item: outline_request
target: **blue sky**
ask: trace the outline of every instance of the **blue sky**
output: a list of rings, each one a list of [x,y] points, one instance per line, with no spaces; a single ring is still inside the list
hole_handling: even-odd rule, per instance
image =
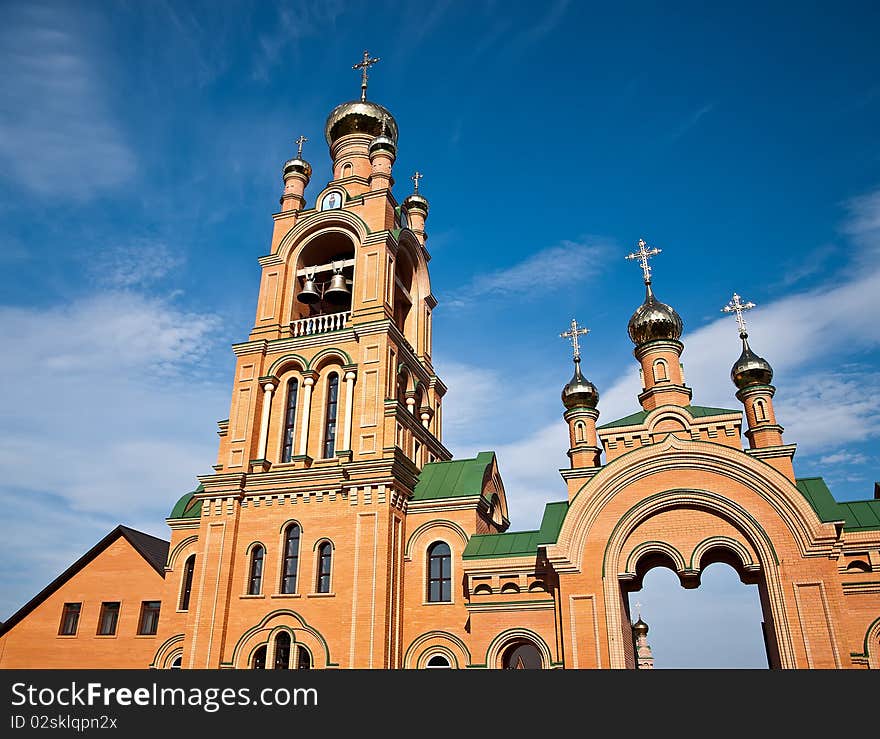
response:
[[[880,19],[877,4],[762,5],[529,3],[74,3],[5,2],[0,9],[0,333],[7,350],[0,374],[0,498],[8,512],[0,545],[0,618],[5,618],[119,521],[163,536],[169,506],[215,461],[215,421],[228,415],[231,343],[245,338],[252,323],[259,274],[281,188],[280,169],[301,132],[309,138],[304,153],[314,166],[310,197],[329,179],[329,157],[321,132],[328,111],[360,92],[352,65],[366,48],[383,59],[371,74],[370,97],[392,109],[400,128],[396,192],[400,200],[410,191],[409,174],[418,167],[432,208],[427,227],[436,312],[434,357],[450,389],[444,413],[447,445],[459,456],[497,449],[516,528],[535,526],[545,502],[565,497],[556,469],[567,464],[559,391],[571,373],[569,348],[558,336],[574,315],[593,330],[584,343],[584,369],[602,393],[600,423],[637,410],[638,379],[625,323],[643,297],[639,269],[623,259],[641,236],[663,250],[654,267],[656,293],[685,319],[685,373],[696,403],[737,408],[728,372],[739,351],[734,321],[719,312],[734,290],[760,305],[748,318],[754,348],[776,368],[777,415],[797,448],[797,474],[824,476],[839,499],[870,498],[877,473],[880,399],[876,297],[880,288],[880,71],[875,38]],[[672,632],[682,605],[651,609],[647,582],[641,597],[653,642]],[[716,598],[701,610],[709,619],[723,604]]]

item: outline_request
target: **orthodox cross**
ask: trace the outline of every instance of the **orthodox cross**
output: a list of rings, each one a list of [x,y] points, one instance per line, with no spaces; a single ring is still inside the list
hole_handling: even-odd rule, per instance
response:
[[[365,50],[363,56],[363,60],[352,67],[355,70],[359,69],[362,71],[361,94],[361,102],[366,101],[366,93],[368,81],[368,68],[381,60],[377,57],[370,58],[369,51]]]
[[[580,361],[580,354],[578,337],[582,335],[584,336],[589,333],[590,329],[583,327],[578,327],[577,321],[573,318],[571,322],[571,329],[560,334],[560,337],[570,339],[574,350],[574,357],[575,361]]]
[[[637,610],[638,618],[640,621],[641,617],[641,610],[642,604],[638,601],[634,604]]]
[[[651,268],[648,261],[650,257],[660,253],[662,250],[658,248],[652,248],[648,249],[645,240],[640,238],[638,244],[639,248],[637,252],[627,255],[625,258],[629,260],[638,259],[643,270],[645,283],[648,284],[651,282]]]
[[[294,142],[298,145],[297,158],[301,159],[302,153],[302,148],[304,143],[308,141],[307,137],[300,135],[298,139]]]
[[[423,178],[424,175],[417,170],[411,177],[414,183],[414,192],[418,193],[419,184],[419,180]]]
[[[722,311],[728,313],[735,313],[740,335],[742,337],[747,334],[745,322],[743,318],[743,312],[755,308],[757,305],[750,301],[745,303],[741,303],[741,298],[738,294],[734,292],[732,299],[726,306],[722,308]]]

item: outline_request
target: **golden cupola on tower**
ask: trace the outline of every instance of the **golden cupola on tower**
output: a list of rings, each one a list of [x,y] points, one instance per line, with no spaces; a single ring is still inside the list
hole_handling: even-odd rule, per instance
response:
[[[576,319],[572,319],[570,329],[560,334],[560,337],[571,340],[574,352],[573,357],[575,368],[574,374],[570,381],[564,386],[561,395],[562,402],[566,409],[584,408],[595,409],[598,403],[599,395],[597,388],[582,374],[580,365],[581,361],[579,343],[579,336],[585,336],[590,332],[588,328],[578,326]]]
[[[683,330],[682,319],[672,307],[656,299],[651,288],[651,268],[648,262],[648,258],[662,251],[656,248],[648,249],[644,239],[639,239],[639,251],[626,257],[628,259],[639,259],[643,270],[646,289],[646,296],[644,302],[633,314],[628,323],[628,332],[631,339],[637,346],[654,340],[679,340]]]
[[[753,386],[764,385],[770,385],[773,377],[773,369],[767,360],[755,354],[748,343],[748,335],[743,317],[743,312],[754,308],[755,304],[751,302],[742,303],[740,295],[734,293],[731,302],[721,310],[725,312],[736,314],[742,346],[742,353],[732,367],[730,375],[732,381],[737,388],[742,389]]]
[[[367,72],[370,66],[381,60],[377,57],[370,58],[369,53],[365,50],[363,60],[357,64],[353,65],[353,69],[360,69],[362,73],[361,99],[343,103],[335,107],[328,116],[325,126],[325,137],[330,148],[341,137],[350,134],[359,133],[390,140],[395,150],[398,138],[398,127],[393,115],[383,106],[366,99],[366,94],[368,77]]]

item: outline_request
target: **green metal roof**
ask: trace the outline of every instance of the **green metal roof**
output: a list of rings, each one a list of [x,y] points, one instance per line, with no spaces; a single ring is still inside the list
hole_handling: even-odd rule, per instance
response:
[[[683,407],[690,414],[692,418],[698,418],[728,414],[734,413],[741,414],[740,410],[690,405]],[[615,427],[636,426],[642,425],[650,412],[644,410],[599,426],[598,429],[603,429]]]
[[[540,530],[477,535],[471,537],[463,553],[464,559],[489,558],[536,555],[538,546],[556,542],[569,506],[568,501],[560,501],[546,504]]]
[[[475,458],[425,464],[420,473],[418,482],[414,490],[413,501],[444,498],[478,496],[482,494],[485,474],[495,457],[495,453],[491,451],[479,453]]]
[[[872,530],[880,529],[880,500],[847,501],[843,502],[836,501],[826,484],[823,478],[819,477],[796,479],[797,488],[807,500],[823,522],[844,521],[844,530],[849,531]]]
[[[204,486],[200,484],[196,490],[184,494],[177,502],[168,517],[173,519],[180,518],[198,518],[201,514],[202,500],[193,500],[194,493],[203,492]]]

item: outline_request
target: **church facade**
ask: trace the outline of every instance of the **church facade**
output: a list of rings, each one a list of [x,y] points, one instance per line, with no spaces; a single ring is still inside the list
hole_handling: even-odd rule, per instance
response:
[[[730,306],[740,321],[742,352],[732,371],[737,408],[695,406],[681,366],[683,322],[674,309],[654,296],[647,243],[631,256],[642,265],[646,296],[627,326],[644,382],[636,413],[598,425],[598,392],[581,371],[577,323],[566,334],[575,346],[574,375],[561,394],[571,442],[559,500],[548,503],[538,530],[511,533],[505,488],[494,452],[456,460],[442,443],[444,384],[432,364],[433,294],[429,277],[426,224],[430,205],[418,187],[399,204],[391,190],[399,129],[390,111],[366,98],[366,69],[375,61],[364,55],[362,98],[337,106],[325,122],[334,178],[306,204],[311,167],[300,150],[283,168],[283,191],[262,273],[253,329],[245,341],[232,345],[236,358],[228,419],[219,422],[217,462],[170,510],[167,542],[120,525],[0,627],[0,668],[44,667],[290,669],[315,668],[631,668],[652,666],[645,622],[632,623],[628,600],[651,567],[671,567],[685,587],[697,587],[704,567],[724,561],[760,591],[768,666],[775,668],[880,668],[880,499],[837,503],[821,478],[799,479],[773,408],[772,368],[749,346],[738,295]]]

